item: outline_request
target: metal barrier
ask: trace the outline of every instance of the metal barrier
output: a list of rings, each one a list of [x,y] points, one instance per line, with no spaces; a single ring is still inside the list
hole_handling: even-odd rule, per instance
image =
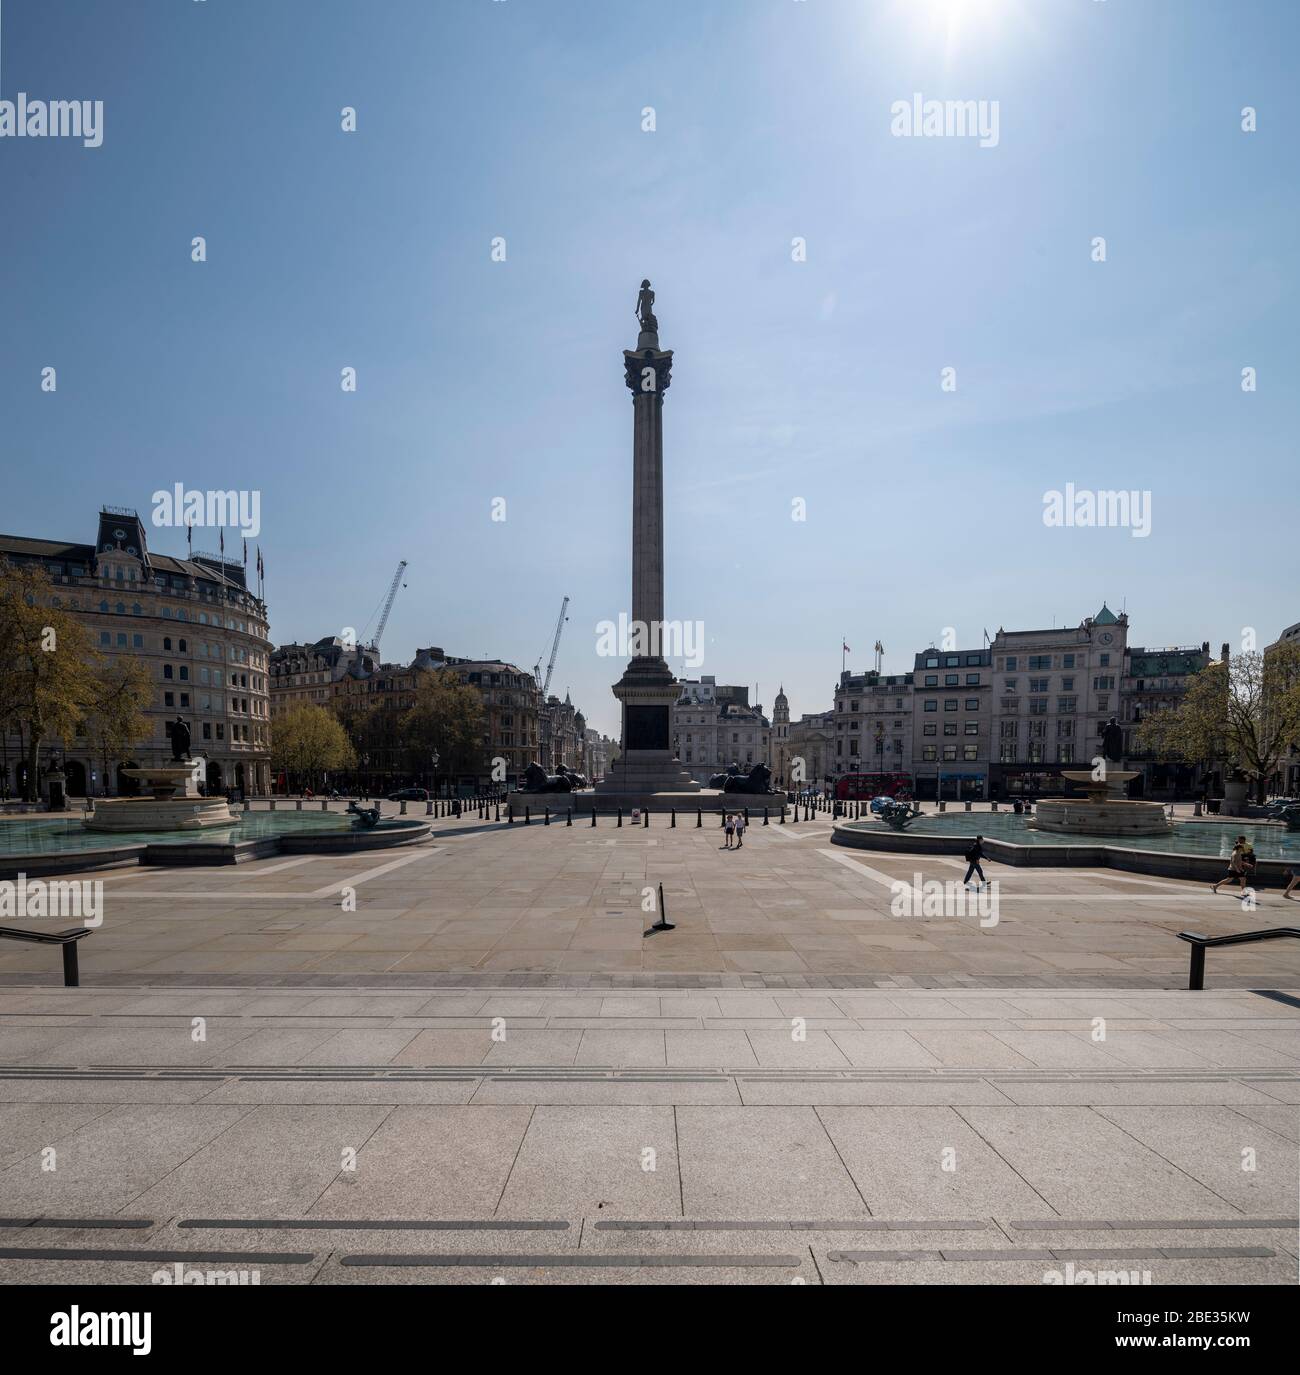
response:
[[[39,932],[16,928],[0,927],[0,938],[32,943],[61,945],[62,949],[64,980],[64,987],[79,987],[79,968],[76,942],[91,934],[91,928],[82,926],[51,933]]]
[[[1190,932],[1179,932],[1178,938],[1191,944],[1188,990],[1195,991],[1204,990],[1205,950],[1210,946],[1244,944],[1279,938],[1300,938],[1300,928],[1274,928],[1264,930],[1217,937],[1210,937]]]

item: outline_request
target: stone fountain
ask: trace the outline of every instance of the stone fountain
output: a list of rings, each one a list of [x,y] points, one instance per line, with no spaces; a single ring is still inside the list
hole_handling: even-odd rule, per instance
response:
[[[127,777],[141,780],[150,789],[150,796],[101,800],[83,824],[91,830],[114,832],[190,830],[237,824],[239,818],[232,814],[225,798],[204,797],[198,788],[201,763],[190,758],[190,727],[179,715],[171,727],[172,763],[157,766],[125,768],[120,771]]]
[[[1035,830],[1086,835],[1132,836],[1169,834],[1173,828],[1161,803],[1129,799],[1123,794],[1126,783],[1138,775],[1137,771],[1107,768],[1100,779],[1088,770],[1062,770],[1061,777],[1086,786],[1087,799],[1042,799],[1036,805]]]
[[[152,831],[187,830],[236,825],[239,819],[232,813],[225,799],[201,796],[191,765],[174,764],[162,766],[122,769],[124,775],[141,780],[150,790],[149,796],[97,800],[94,812],[83,822],[87,828],[99,831]]]

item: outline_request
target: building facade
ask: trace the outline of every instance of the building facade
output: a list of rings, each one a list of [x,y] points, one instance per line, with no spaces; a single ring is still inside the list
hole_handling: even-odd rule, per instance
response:
[[[915,796],[919,799],[987,800],[992,766],[992,655],[988,649],[941,651],[931,647],[915,656],[913,676],[914,699],[912,761],[915,780]]]
[[[792,790],[810,787],[823,791],[835,776],[836,712],[805,714],[790,725],[787,761],[786,788]]]
[[[772,774],[772,786],[778,789],[788,787],[790,749],[790,715],[788,699],[781,684],[774,702],[769,741],[768,764]]]
[[[1088,767],[1101,750],[1101,733],[1110,717],[1121,715],[1121,686],[1127,645],[1128,615],[1116,615],[1103,605],[1100,611],[1073,627],[1023,631],[999,630],[991,644],[994,696],[992,715],[997,755],[992,767],[991,796],[1000,797],[1062,793],[1066,788],[1059,769]]]
[[[1300,747],[1291,745],[1279,765],[1277,778],[1271,781],[1275,794],[1291,797],[1300,797]],[[1300,649],[1300,621],[1283,630],[1276,641],[1265,648],[1264,655],[1266,666],[1270,656],[1283,646],[1294,646]]]
[[[759,705],[750,705],[748,686],[718,685],[714,676],[707,675],[698,680],[679,680],[680,693],[672,714],[672,736],[674,753],[684,769],[697,781],[706,784],[711,776],[724,771],[734,762],[746,773],[757,763],[769,764],[770,726]]]
[[[1139,777],[1130,782],[1130,796],[1168,799],[1195,795],[1200,782],[1203,767],[1200,763],[1160,760],[1154,753],[1139,748],[1134,737],[1144,717],[1157,710],[1175,709],[1180,705],[1192,678],[1210,664],[1209,642],[1203,642],[1200,646],[1149,649],[1140,647],[1126,648],[1121,687],[1120,721],[1124,729],[1126,767],[1138,771]]]
[[[851,774],[876,773],[911,773],[913,758],[913,674],[885,675],[872,671],[860,674],[843,672],[836,687],[834,713],[835,755],[830,767],[835,777]]]
[[[13,564],[40,566],[51,582],[51,605],[78,618],[106,657],[128,656],[145,667],[154,691],[145,711],[150,733],[116,759],[93,758],[87,740],[44,740],[42,750],[58,749],[69,796],[115,796],[136,794],[139,784],[121,771],[127,768],[165,764],[172,759],[170,731],[177,714],[190,726],[192,757],[201,763],[208,793],[265,794],[270,788],[269,640],[266,603],[246,586],[246,569],[218,555],[199,553],[183,560],[149,552],[144,523],[133,508],[104,507],[100,510],[94,544],[0,535],[0,556]],[[12,795],[21,792],[27,767],[17,735],[4,738],[2,783]]]

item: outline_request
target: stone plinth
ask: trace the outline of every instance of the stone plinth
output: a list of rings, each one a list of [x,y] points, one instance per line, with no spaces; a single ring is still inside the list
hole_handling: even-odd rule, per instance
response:
[[[518,823],[527,808],[534,822],[541,818],[549,806],[553,825],[573,810],[575,826],[594,811],[601,816],[608,816],[622,810],[626,818],[634,808],[660,815],[675,810],[679,813],[678,826],[692,825],[695,812],[699,808],[716,820],[722,810],[740,812],[748,808],[752,822],[766,807],[770,817],[776,818],[788,804],[784,793],[757,795],[728,794],[696,785],[696,791],[666,789],[645,791],[630,790],[606,792],[590,789],[568,794],[510,793],[506,800]]]

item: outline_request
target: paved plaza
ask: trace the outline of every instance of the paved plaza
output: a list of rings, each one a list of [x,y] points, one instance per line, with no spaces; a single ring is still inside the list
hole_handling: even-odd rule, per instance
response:
[[[1287,920],[1274,893],[1252,914],[1196,885],[1089,870],[989,869],[1001,886],[998,922],[891,916],[894,880],[960,879],[951,862],[832,847],[829,820],[752,828],[741,852],[723,852],[718,831],[654,819],[650,828],[440,822],[430,843],[390,855],[278,858],[232,868],[105,871],[105,923],[81,944],[83,988],[61,989],[49,950],[5,945],[0,982],[0,1280],[146,1283],[167,1268],[256,1274],[260,1283],[1053,1283],[1067,1271],[1108,1271],[1148,1283],[1296,1282],[1300,1098],[1300,956],[1280,944],[1211,952],[1207,992],[1187,993],[1184,930],[1235,931]],[[673,930],[647,935],[642,894],[662,886]]]
[[[212,868],[124,868],[102,873],[104,925],[79,947],[86,985],[179,983],[270,984],[297,980],[435,985],[440,974],[457,984],[554,980],[576,986],[638,976],[646,980],[761,987],[1185,986],[1189,949],[1175,934],[1190,929],[1213,935],[1296,923],[1300,903],[1264,889],[1251,913],[1229,889],[1215,896],[1208,885],[1094,869],[1019,868],[985,862],[997,890],[996,924],[984,926],[975,907],[959,917],[893,915],[900,880],[909,895],[937,882],[960,886],[965,866],[958,859],[873,853],[831,844],[831,819],[750,827],[742,850],[726,852],[715,820],[697,829],[692,813],[675,828],[657,814],[647,829],[601,817],[597,827],[439,820],[432,842],[388,855],[299,857]],[[1289,941],[1212,950],[1208,956],[1209,984],[1220,987],[1300,984],[1300,947]],[[47,982],[53,965],[47,948],[0,944],[0,979]],[[643,936],[657,915],[642,908],[661,886],[672,931]]]

